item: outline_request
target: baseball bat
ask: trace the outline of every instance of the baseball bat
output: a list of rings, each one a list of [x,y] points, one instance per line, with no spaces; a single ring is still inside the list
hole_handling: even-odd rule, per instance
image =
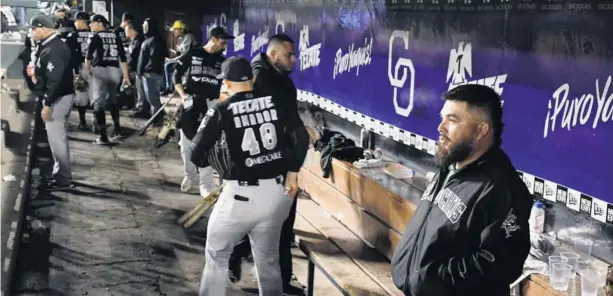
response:
[[[179,224],[183,224],[189,219],[196,214],[212,200],[216,201],[217,197],[221,192],[221,190],[223,187],[223,182],[221,185],[217,186],[214,190],[209,193],[209,195],[199,200],[195,207],[193,209],[186,213],[178,220]],[[202,215],[201,213],[200,216]]]
[[[138,132],[138,136],[142,136],[146,133],[147,129],[151,126],[156,119],[163,111],[165,107],[170,101],[169,99],[168,101],[163,104],[160,108],[145,124]]]
[[[207,201],[199,210],[184,223],[184,228],[189,228],[195,224],[204,214],[204,213],[212,207],[217,201],[219,197],[219,195],[215,195],[211,197],[206,199]]]

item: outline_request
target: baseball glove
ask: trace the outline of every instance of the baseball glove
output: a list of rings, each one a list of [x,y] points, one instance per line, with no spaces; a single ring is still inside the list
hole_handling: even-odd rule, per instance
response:
[[[81,75],[77,75],[74,80],[74,86],[75,90],[82,92],[84,92],[87,90],[88,86],[88,82]]]
[[[121,95],[125,97],[133,97],[135,94],[136,89],[135,88],[133,85],[130,85],[122,84],[120,88]]]

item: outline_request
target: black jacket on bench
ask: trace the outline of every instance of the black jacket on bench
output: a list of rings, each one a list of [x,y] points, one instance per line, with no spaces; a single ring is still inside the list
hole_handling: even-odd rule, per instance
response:
[[[523,266],[530,249],[528,221],[533,201],[532,197],[505,153],[499,147],[492,147],[489,151],[476,161],[458,170],[445,181],[450,172],[448,168],[440,170],[423,195],[416,211],[395,250],[392,260],[392,275],[395,285],[407,295],[416,296],[486,296],[509,295],[510,286],[522,273]]]

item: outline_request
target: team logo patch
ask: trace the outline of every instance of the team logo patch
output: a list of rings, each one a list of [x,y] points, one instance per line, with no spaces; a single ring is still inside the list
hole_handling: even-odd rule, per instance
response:
[[[50,61],[47,65],[47,70],[50,72],[52,72],[55,67]]]
[[[504,230],[506,234],[505,238],[510,238],[512,233],[520,229],[521,228],[517,223],[517,218],[515,214],[514,216],[513,209],[511,209],[502,224],[501,228],[504,229]]]

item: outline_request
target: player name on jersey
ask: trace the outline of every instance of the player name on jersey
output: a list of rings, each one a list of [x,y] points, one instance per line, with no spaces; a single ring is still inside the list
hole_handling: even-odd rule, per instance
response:
[[[247,127],[278,120],[277,112],[274,104],[271,96],[262,97],[233,103],[227,107],[231,109],[234,116],[235,128]]]

